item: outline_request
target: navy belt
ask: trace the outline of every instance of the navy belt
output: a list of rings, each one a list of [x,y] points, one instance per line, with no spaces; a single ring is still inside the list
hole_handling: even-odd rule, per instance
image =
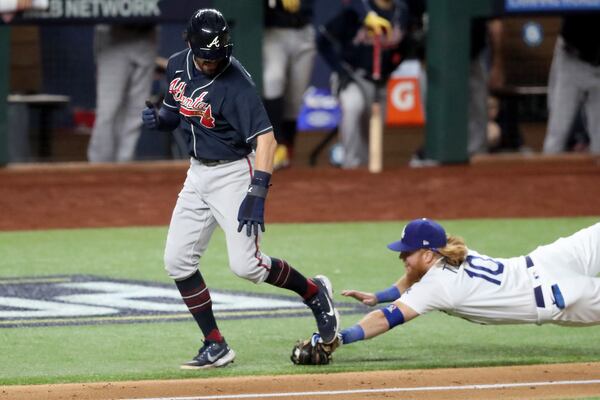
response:
[[[565,304],[564,299],[560,290],[557,284],[553,284],[551,288],[555,303],[559,309],[565,309]],[[541,285],[537,285],[539,286],[534,287],[534,294],[537,307],[541,308],[545,308],[545,303]],[[534,266],[534,264],[530,256],[525,256],[526,264],[527,268],[530,268]]]
[[[210,167],[222,164],[230,163],[238,160],[218,160],[199,158],[195,158],[203,165],[208,166]]]

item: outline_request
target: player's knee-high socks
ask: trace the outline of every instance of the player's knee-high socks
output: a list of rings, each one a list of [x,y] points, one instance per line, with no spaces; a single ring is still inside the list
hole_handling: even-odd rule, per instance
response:
[[[284,260],[271,257],[271,268],[265,281],[270,284],[279,287],[294,291],[306,300],[314,296],[318,292],[318,288],[312,280],[308,279],[292,267]]]
[[[206,340],[221,342],[223,338],[218,328],[212,309],[212,302],[209,291],[199,271],[196,271],[194,274],[184,280],[175,282],[184,302],[200,328],[204,335]]]

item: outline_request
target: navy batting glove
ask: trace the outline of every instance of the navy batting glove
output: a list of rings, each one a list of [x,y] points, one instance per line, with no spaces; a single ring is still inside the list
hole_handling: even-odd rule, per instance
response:
[[[258,229],[259,225],[262,232],[265,232],[264,221],[264,208],[265,198],[247,194],[240,207],[238,215],[238,222],[239,220],[238,230],[240,233],[244,225],[246,225],[246,233],[249,238],[254,230],[254,235],[258,235]]]
[[[241,232],[245,224],[246,227],[246,233],[249,237],[253,234],[258,235],[259,225],[262,232],[265,232],[264,219],[264,208],[265,200],[268,190],[271,174],[266,172],[257,170],[254,174],[246,196],[242,202],[239,209],[238,216],[239,225],[238,226],[238,232]]]
[[[142,119],[144,126],[150,129],[154,129],[158,128],[158,117],[156,113],[156,111],[154,107],[151,103],[147,101],[146,104],[147,107],[142,111]]]

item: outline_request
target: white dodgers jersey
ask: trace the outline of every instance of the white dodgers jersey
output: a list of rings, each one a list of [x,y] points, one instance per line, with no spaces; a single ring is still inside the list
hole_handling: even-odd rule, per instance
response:
[[[469,250],[465,261],[458,267],[447,265],[441,260],[436,264],[416,283],[403,294],[399,300],[421,315],[436,309],[477,323],[490,324],[536,323],[538,318],[532,282],[527,271],[524,257],[517,257],[506,259],[494,259],[471,250]]]

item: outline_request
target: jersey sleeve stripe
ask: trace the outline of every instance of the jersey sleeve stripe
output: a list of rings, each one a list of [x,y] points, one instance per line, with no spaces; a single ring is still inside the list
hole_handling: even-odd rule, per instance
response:
[[[163,100],[163,105],[167,106],[168,107],[173,109],[177,109],[179,107],[172,105],[171,105],[167,103]]]
[[[246,142],[248,142],[255,138],[257,136],[267,132],[273,130],[273,128],[274,127],[270,126],[257,132],[250,136],[246,139]]]

